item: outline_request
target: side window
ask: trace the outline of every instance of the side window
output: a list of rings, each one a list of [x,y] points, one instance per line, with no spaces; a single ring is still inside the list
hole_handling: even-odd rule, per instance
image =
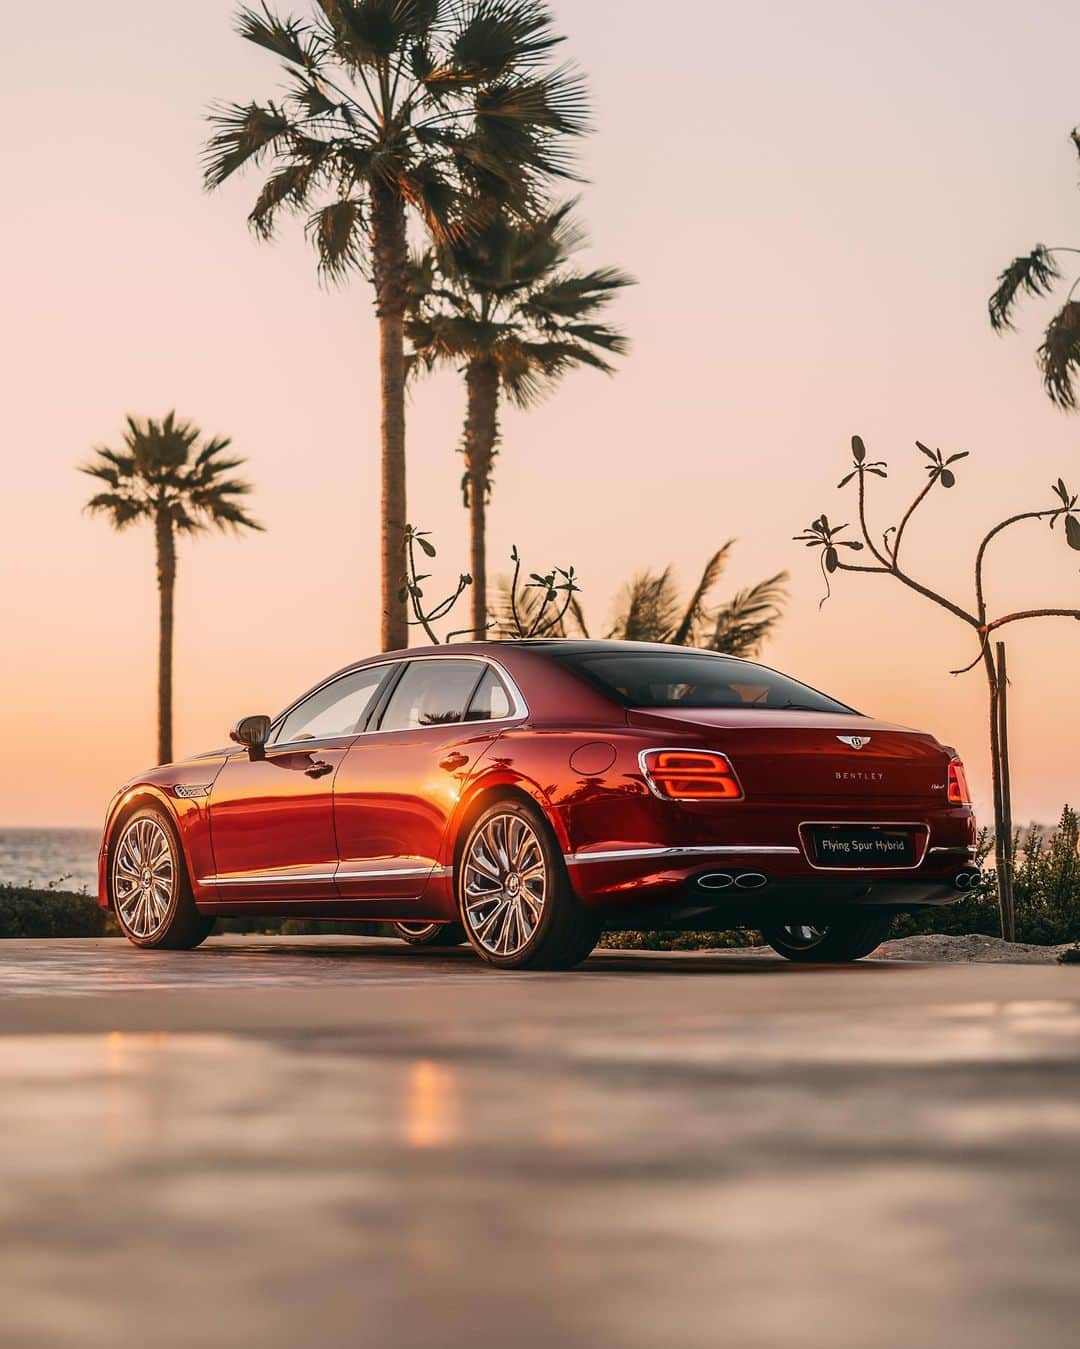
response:
[[[436,658],[410,662],[389,698],[379,730],[399,730],[464,722],[466,709],[484,669],[475,661]]]
[[[512,707],[509,695],[502,681],[491,666],[487,666],[484,674],[471,699],[466,717],[467,721],[478,721],[507,718],[512,714]]]
[[[376,666],[348,674],[317,691],[290,712],[277,730],[272,743],[282,744],[305,739],[315,739],[354,734],[362,727],[362,722],[378,690],[388,675],[391,666]]]

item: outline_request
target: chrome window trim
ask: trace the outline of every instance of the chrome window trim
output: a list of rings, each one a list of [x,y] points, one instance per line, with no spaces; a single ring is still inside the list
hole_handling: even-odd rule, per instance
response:
[[[894,872],[916,870],[922,865],[928,855],[931,830],[927,821],[908,821],[812,820],[800,822],[797,829],[803,855],[808,865],[814,870],[844,873],[854,873],[870,871],[881,871]],[[816,863],[812,858],[802,831],[810,827],[884,828],[889,829],[905,828],[925,831],[921,853],[913,864],[901,866],[830,866]]]
[[[319,694],[337,682],[365,671],[400,664],[400,660],[375,661],[369,665],[361,665],[337,672],[320,684],[303,694],[274,718],[271,724],[271,733],[305,702]],[[354,738],[364,732],[346,731],[320,737],[305,737],[288,741],[278,741],[268,738],[265,747],[267,751],[287,747],[326,744]],[[374,694],[376,701],[383,686],[381,682]]]
[[[737,804],[745,801],[746,797],[741,781],[733,763],[726,752],[698,745],[693,747],[664,745],[644,748],[637,753],[639,769],[649,790],[656,798],[669,804],[676,805],[687,803],[728,804]],[[645,755],[659,752],[682,753],[715,754],[725,760],[739,789],[740,794],[737,798],[709,797],[698,798],[688,797],[673,798],[662,794],[656,788],[645,765]]]
[[[504,667],[494,658],[473,653],[462,653],[445,656],[419,655],[415,657],[406,656],[399,658],[399,663],[406,665],[423,661],[453,659],[474,661],[491,666],[502,680],[511,699],[514,711],[509,717],[480,720],[464,720],[452,722],[440,722],[428,727],[423,726],[387,728],[379,727],[359,733],[363,735],[388,734],[402,734],[428,730],[439,730],[457,726],[475,726],[480,727],[526,721],[529,714],[528,706],[518,687]]]
[[[564,854],[567,864],[575,864],[655,858],[675,858],[687,856],[742,855],[798,855],[802,852],[799,847],[791,845],[694,845],[690,846],[664,846],[618,849]]]
[[[325,737],[320,740],[304,739],[285,742],[267,741],[266,751],[289,747],[314,746],[347,739],[353,742],[363,736],[445,728],[456,726],[478,726],[501,725],[524,722],[529,716],[528,705],[518,686],[504,666],[495,658],[485,655],[464,652],[444,655],[402,655],[390,660],[376,661],[356,666],[336,673],[298,698],[275,717],[271,725],[271,732],[307,699],[314,696],[338,680],[365,670],[398,665],[405,665],[420,661],[453,659],[477,661],[493,668],[502,681],[511,699],[513,714],[507,717],[483,720],[438,723],[438,727],[377,728]]]

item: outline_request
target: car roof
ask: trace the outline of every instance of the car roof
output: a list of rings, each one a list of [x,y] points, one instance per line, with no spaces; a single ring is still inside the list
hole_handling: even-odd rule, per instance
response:
[[[349,663],[344,671],[380,661],[403,660],[424,656],[489,655],[496,659],[501,652],[516,649],[525,650],[539,654],[562,652],[569,654],[588,654],[615,651],[680,655],[691,654],[743,661],[743,657],[710,651],[702,648],[679,646],[670,643],[629,641],[612,639],[536,637],[477,640],[406,648],[375,654]]]
[[[480,645],[500,647],[515,646],[533,649],[550,648],[576,654],[600,653],[606,651],[620,651],[661,654],[696,654],[706,656],[722,656],[726,659],[741,660],[745,658],[700,648],[682,646],[670,643],[608,639],[543,637],[536,638],[497,639]]]

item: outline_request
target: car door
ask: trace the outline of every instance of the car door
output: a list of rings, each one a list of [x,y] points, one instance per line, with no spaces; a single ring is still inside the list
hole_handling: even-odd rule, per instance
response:
[[[208,809],[216,875],[205,882],[213,886],[218,898],[313,900],[336,895],[334,879],[338,858],[333,812],[333,785],[336,774],[358,731],[363,728],[393,665],[379,665],[346,672],[309,693],[275,722],[263,755],[252,758],[243,750],[228,757],[213,785]]]
[[[448,823],[466,781],[508,720],[525,714],[519,696],[490,663],[480,657],[422,657],[408,662],[385,694],[384,705],[365,734],[358,735],[345,756],[335,781],[335,814],[339,851],[338,890],[343,897],[373,900],[404,900],[419,896],[440,857]]]

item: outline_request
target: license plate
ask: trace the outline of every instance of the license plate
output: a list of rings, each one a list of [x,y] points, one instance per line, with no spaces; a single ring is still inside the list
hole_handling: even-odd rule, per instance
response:
[[[818,866],[864,868],[911,867],[916,863],[915,841],[909,831],[897,829],[841,826],[817,826],[810,830],[813,859]]]

